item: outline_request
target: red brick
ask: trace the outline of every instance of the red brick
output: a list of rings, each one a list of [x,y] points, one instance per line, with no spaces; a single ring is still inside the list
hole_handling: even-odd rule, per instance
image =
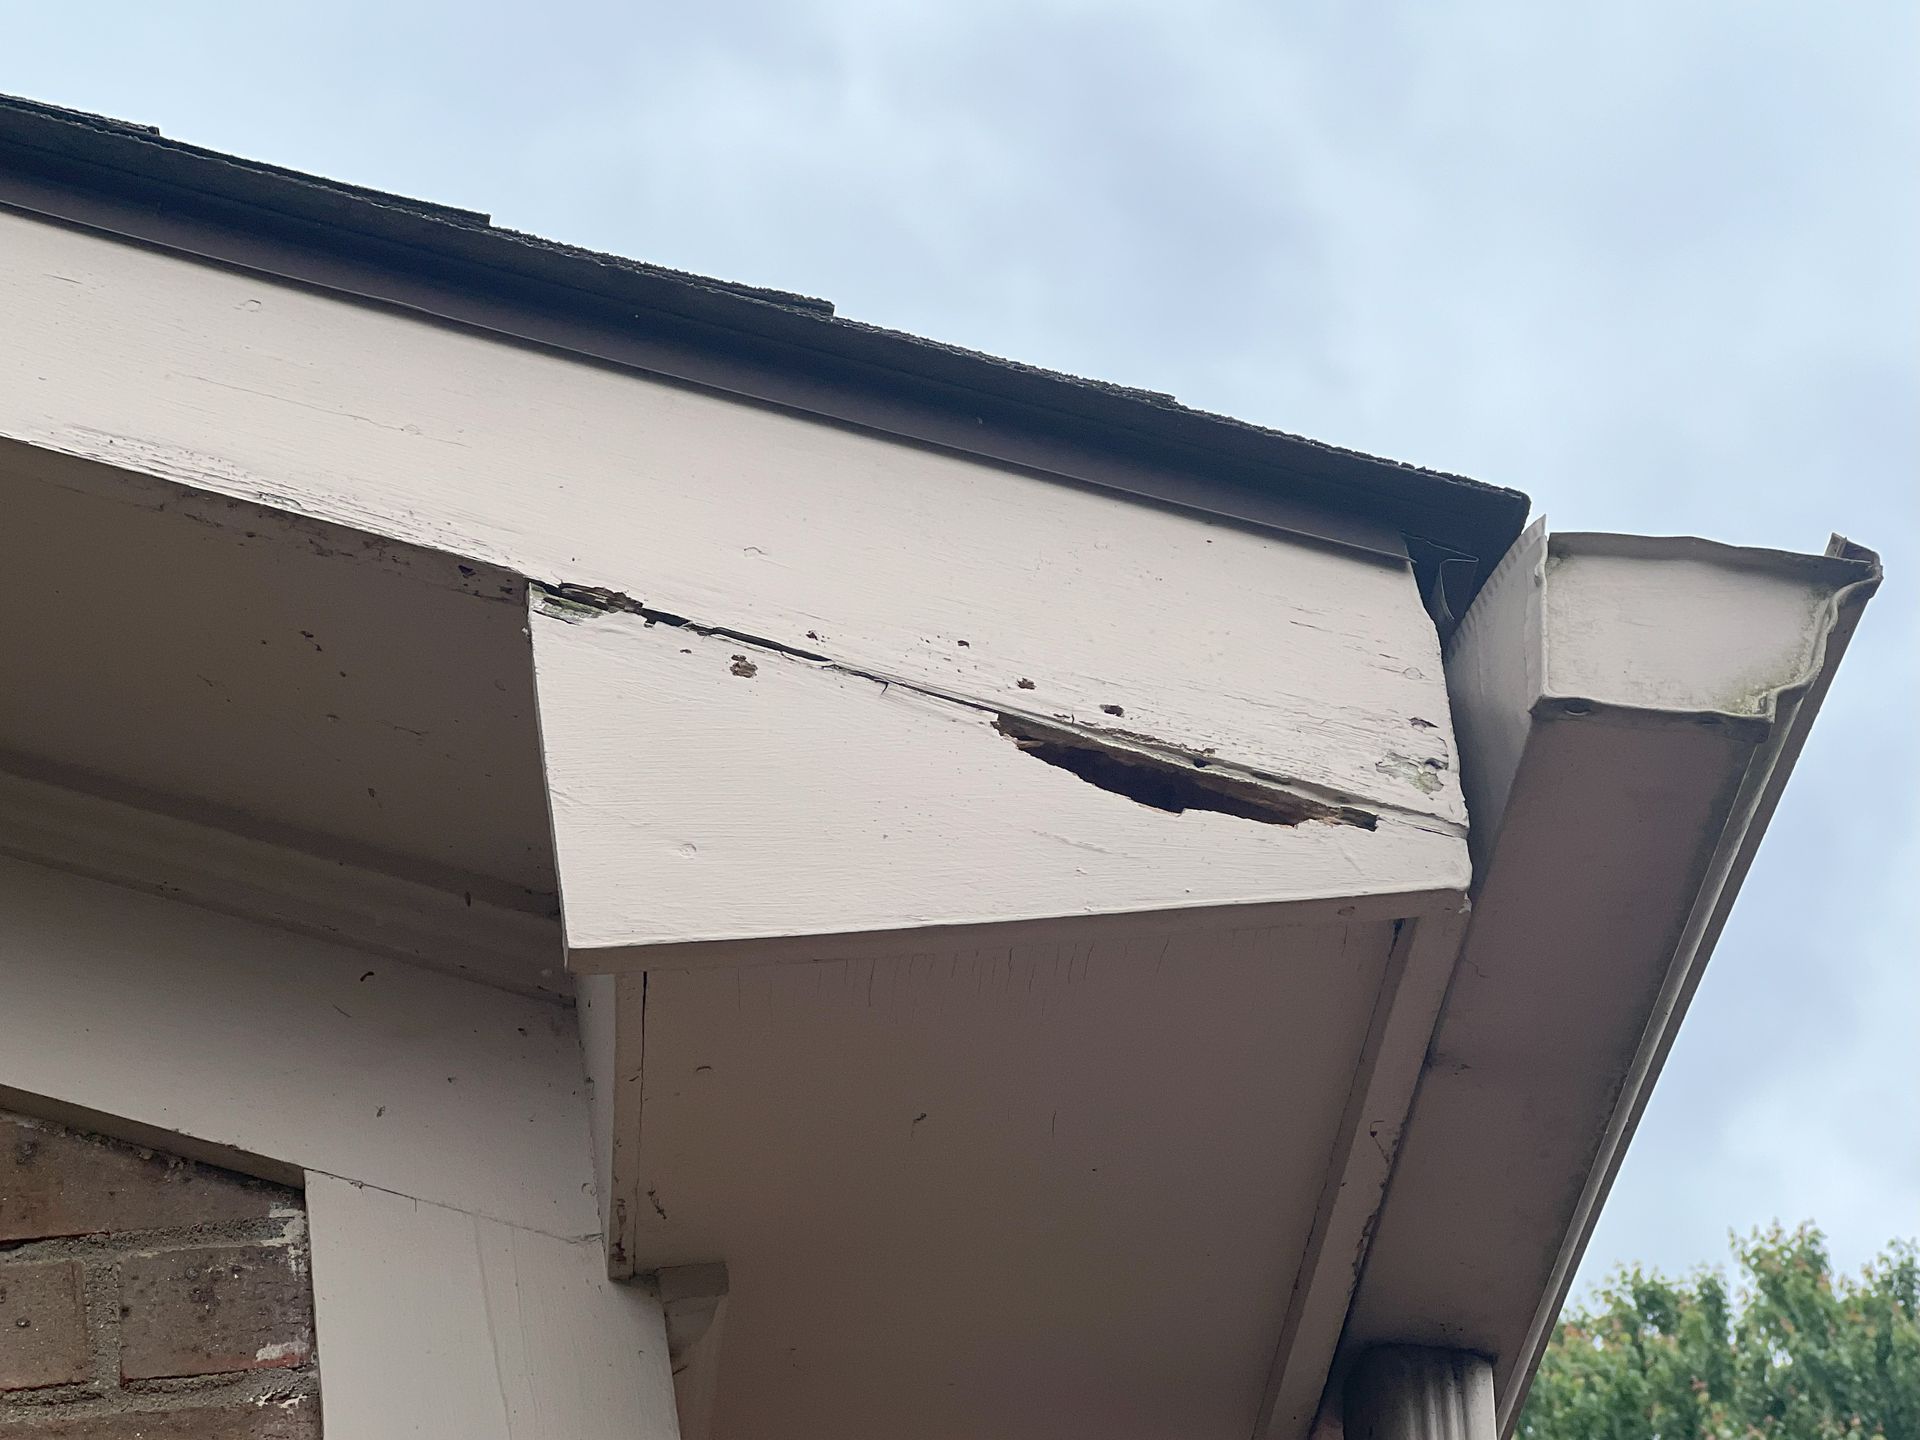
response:
[[[126,1412],[49,1420],[44,1410],[0,1412],[0,1433],[60,1440],[319,1440],[321,1433],[318,1401],[304,1399],[289,1405],[238,1403],[198,1409],[183,1399],[179,1407],[162,1411]]]
[[[294,1252],[287,1246],[219,1246],[137,1255],[122,1262],[122,1375],[127,1379],[187,1376],[306,1364],[312,1354],[312,1321],[308,1279],[294,1267]]]
[[[0,1264],[0,1390],[17,1390],[84,1381],[91,1371],[81,1267],[71,1260],[45,1263]]]
[[[0,1114],[0,1242],[222,1223],[263,1218],[286,1199],[286,1192],[208,1167],[177,1160],[15,1116]]]

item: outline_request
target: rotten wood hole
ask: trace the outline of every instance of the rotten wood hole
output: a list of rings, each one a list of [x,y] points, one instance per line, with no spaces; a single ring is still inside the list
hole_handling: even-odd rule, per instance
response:
[[[656,624],[748,645],[889,686],[897,685],[928,697],[992,714],[994,730],[1012,741],[1021,752],[1107,792],[1167,813],[1212,812],[1272,825],[1293,826],[1308,822],[1338,823],[1373,831],[1379,816],[1364,809],[1302,794],[1272,780],[1224,769],[1209,756],[1144,748],[1149,737],[1127,737],[1143,744],[1107,740],[1082,728],[1003,711],[970,697],[848,666],[832,657],[650,607],[628,595],[603,588],[564,584],[534,586],[544,613],[567,623],[581,623],[606,613],[629,613]],[[729,670],[738,677],[752,678],[758,668],[743,655],[733,655]],[[1118,705],[1101,707],[1112,715],[1124,713]],[[1031,680],[1021,679],[1020,688],[1034,688]]]
[[[1218,771],[1208,760],[1191,758],[1178,761],[1148,752],[1105,743],[1082,732],[1006,713],[996,714],[994,729],[1013,740],[1021,751],[1111,793],[1172,814],[1205,810],[1274,825],[1291,826],[1310,821],[1326,821],[1375,830],[1378,817],[1364,810],[1309,798],[1260,781]]]

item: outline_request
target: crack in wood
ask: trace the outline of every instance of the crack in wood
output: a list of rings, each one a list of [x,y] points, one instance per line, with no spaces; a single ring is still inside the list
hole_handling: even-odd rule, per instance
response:
[[[1281,777],[1260,775],[1222,762],[1210,751],[1199,754],[1137,732],[1090,728],[1006,711],[974,697],[848,665],[828,655],[731,628],[707,624],[654,607],[621,592],[586,585],[529,583],[537,605],[549,617],[571,624],[588,623],[606,613],[637,615],[649,626],[660,625],[733,642],[991,715],[995,730],[1013,740],[1022,751],[1102,789],[1165,812],[1210,811],[1273,825],[1292,826],[1312,821],[1342,824],[1370,831],[1377,828],[1380,814],[1345,803],[1343,795],[1312,795]],[[1115,705],[1101,707],[1111,713],[1125,713]],[[743,673],[736,656],[734,674]]]

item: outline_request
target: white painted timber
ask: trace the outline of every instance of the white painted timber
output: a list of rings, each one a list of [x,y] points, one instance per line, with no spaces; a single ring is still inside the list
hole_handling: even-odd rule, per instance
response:
[[[537,686],[570,963],[583,970],[846,954],[863,937],[879,950],[899,949],[898,930],[947,932],[912,944],[966,943],[955,928],[1106,916],[1138,934],[1140,912],[1164,912],[1162,926],[1265,923],[1287,906],[1319,905],[1322,916],[1395,917],[1454,906],[1469,879],[1465,838],[1453,827],[1420,814],[1376,808],[1371,830],[1335,817],[1284,825],[1196,809],[1174,814],[1112,792],[1028,753],[995,727],[996,712],[815,661],[623,612],[532,613]]]
[[[314,1173],[307,1183],[324,1425],[329,1440],[672,1440],[679,1436],[660,1299],[647,1291],[609,1281],[597,1239],[570,1241]]]
[[[622,1281],[634,1276],[634,1268],[628,1250],[634,1207],[641,1203],[640,1140],[640,1105],[644,1078],[642,1060],[646,979],[644,973],[619,974],[595,973],[576,977],[577,1007],[586,1070],[595,1179],[609,1274]]]
[[[274,1162],[343,1177],[569,1239],[598,1234],[578,1035],[570,1009],[364,952],[15,860],[0,861],[0,1087]]]
[[[1360,1059],[1379,1036],[1395,926],[1375,923],[1136,938],[1123,942],[905,954],[873,961],[653,971],[644,976],[646,1042],[640,1113],[621,1122],[638,1143],[639,1174],[623,1245],[637,1270],[724,1261],[729,1276],[724,1337],[715,1354],[713,1435],[779,1435],[788,1440],[967,1440],[1075,1435],[1242,1440],[1254,1432],[1303,1256],[1324,1207],[1324,1170],[1352,1146],[1353,1095],[1374,1092]],[[1341,1306],[1332,1304],[1317,1322],[1337,1335]]]
[[[621,591],[658,608],[878,674],[1219,756],[1255,771],[1458,823],[1462,818],[1437,641],[1405,564],[1198,518],[994,465],[180,258],[12,214],[0,215],[0,312],[8,316],[8,344],[0,350],[0,436],[494,564],[517,575]]]
[[[596,1143],[606,1133],[604,1150],[608,1201],[604,1213],[609,1271],[615,1278],[627,1278],[635,1272],[631,1243],[643,1199],[642,1139],[639,1125],[644,1086],[643,1046],[647,980],[644,972],[579,979],[592,988],[595,1006],[603,1005],[610,983],[614,1018],[614,1044],[610,1052],[595,1047],[596,1077],[602,1069],[611,1073],[604,1105],[595,1087],[595,1124],[606,1124],[610,1133],[596,1129]]]
[[[612,1185],[612,1160],[616,1114],[616,1059],[620,1036],[617,1015],[618,981],[610,975],[579,976],[575,984],[576,1011],[587,1092],[589,1127],[594,1166],[594,1186],[602,1233],[608,1233]]]
[[[494,903],[487,894],[458,893],[385,872],[97,795],[0,770],[0,853],[309,935],[523,993],[559,1000],[570,991],[558,921]]]
[[[1826,557],[1743,550],[1696,541],[1581,535],[1546,537],[1537,526],[1502,563],[1451,642],[1450,664],[1477,844],[1472,918],[1346,1329],[1345,1353],[1402,1342],[1476,1351],[1492,1359],[1501,1433],[1509,1432],[1605,1195],[1811,722],[1880,569],[1872,555],[1838,541]]]
[[[1326,1163],[1319,1209],[1303,1254],[1281,1331],[1256,1435],[1293,1439],[1307,1433],[1318,1410],[1398,1150],[1466,925],[1464,905],[1459,913],[1435,915],[1401,924],[1333,1150]]]

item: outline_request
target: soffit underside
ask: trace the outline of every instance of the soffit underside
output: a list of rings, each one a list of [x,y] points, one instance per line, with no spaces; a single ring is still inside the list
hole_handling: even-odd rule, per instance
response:
[[[652,973],[646,979],[641,1101],[628,1139],[639,1146],[638,1266],[724,1261],[730,1273],[713,1433],[856,1437],[1182,1436],[1242,1440],[1252,1433],[1398,927],[1380,922],[908,954],[865,960]]]
[[[0,714],[5,768],[339,859],[535,912],[552,912],[554,885],[520,585],[512,576],[398,544],[12,445],[0,449],[0,488],[7,497],[3,563],[17,597],[0,640],[0,662],[15,679],[14,700]]]

